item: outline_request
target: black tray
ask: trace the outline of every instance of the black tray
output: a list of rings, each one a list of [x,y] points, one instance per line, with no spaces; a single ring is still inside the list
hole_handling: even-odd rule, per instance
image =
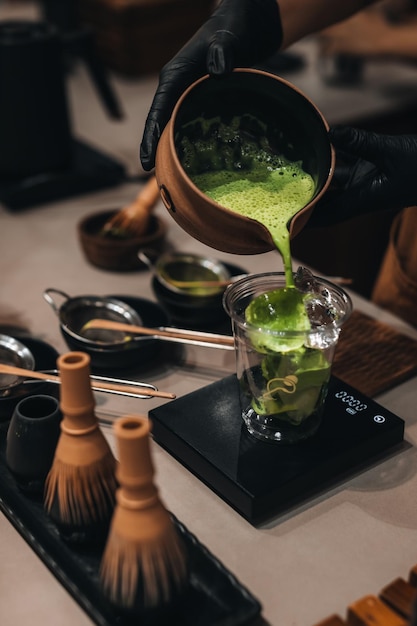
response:
[[[6,438],[8,423],[4,422],[0,424],[0,509],[55,576],[98,626],[121,626],[135,624],[161,626],[234,626],[249,624],[260,614],[261,608],[260,603],[239,582],[186,528],[183,524],[174,518],[176,524],[189,551],[191,562],[191,582],[190,589],[176,611],[165,621],[154,622],[154,617],[145,615],[139,620],[134,621],[130,620],[109,603],[100,590],[98,574],[101,556],[99,549],[79,551],[70,548],[60,537],[54,525],[45,513],[41,502],[26,498],[17,487],[13,478],[6,465],[5,458]]]
[[[0,202],[4,203],[8,209],[12,211],[29,208],[41,204],[117,185],[126,180],[126,174],[124,166],[115,159],[80,140],[72,139],[72,156],[71,163],[66,170],[54,172],[48,172],[19,180],[12,181],[0,180]]]

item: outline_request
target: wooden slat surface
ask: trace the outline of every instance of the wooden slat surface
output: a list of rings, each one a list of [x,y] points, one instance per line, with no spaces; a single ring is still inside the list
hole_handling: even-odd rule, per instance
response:
[[[376,596],[371,595],[367,595],[353,603],[348,608],[347,620],[348,626],[407,626],[407,621],[396,612],[395,612]]]
[[[369,397],[372,397],[404,381],[414,375],[417,371],[417,341],[396,331],[387,325],[368,316],[358,311],[354,311],[342,329],[336,352],[332,372],[338,377]]]
[[[347,626],[347,622],[340,617],[339,615],[335,614],[334,614],[314,625],[315,626]]]
[[[415,587],[417,587],[417,564],[410,569],[409,576],[409,583]]]
[[[415,610],[417,615],[417,564],[410,568],[407,579],[399,577],[389,583],[380,591],[379,595],[366,595],[352,602],[346,609],[346,617],[341,617],[337,614],[333,614],[312,626],[410,626]]]
[[[413,606],[414,602],[417,597],[417,588],[413,586],[402,578],[397,578],[382,589],[379,595],[382,600],[406,619],[410,620],[412,615]]]

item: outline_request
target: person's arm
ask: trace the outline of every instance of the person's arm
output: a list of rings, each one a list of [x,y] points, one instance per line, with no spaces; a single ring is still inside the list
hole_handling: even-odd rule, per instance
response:
[[[225,76],[236,67],[248,67],[266,59],[279,49],[282,39],[282,33],[279,6],[275,0],[222,0],[211,16],[173,58],[162,68],[159,78],[159,83],[146,122],[140,150],[140,156],[143,168],[148,171],[154,167],[157,144],[178,99],[187,87],[200,77],[208,73],[212,76],[219,77]]]
[[[375,3],[375,0],[279,0],[278,3],[280,11],[283,34],[282,48],[286,48],[293,43],[308,35],[319,31],[347,18],[370,5]]]
[[[211,16],[185,45],[161,70],[159,82],[146,122],[140,150],[141,164],[146,171],[154,167],[157,144],[179,97],[190,84],[205,74],[217,77],[225,76],[236,67],[249,67],[265,60],[275,52],[306,35],[344,18],[372,3],[371,0],[270,0],[222,0]]]
[[[320,46],[321,54],[327,55],[344,54],[363,56],[367,58],[399,58],[411,60],[417,60],[417,23],[415,19],[397,23],[392,23],[379,11],[363,11],[341,23],[325,30],[320,33]]]

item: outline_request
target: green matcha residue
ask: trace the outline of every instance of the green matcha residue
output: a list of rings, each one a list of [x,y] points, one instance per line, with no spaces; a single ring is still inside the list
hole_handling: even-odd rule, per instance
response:
[[[310,321],[304,304],[304,295],[294,287],[272,290],[253,299],[246,309],[245,314],[246,321],[254,328],[249,332],[252,344],[258,353],[265,355],[261,361],[261,373],[264,379],[264,386],[260,394],[251,399],[252,408],[260,415],[275,415],[295,425],[300,423],[314,412],[324,394],[330,375],[330,364],[321,350],[304,347],[305,335],[311,328]]]
[[[307,348],[302,348],[283,354],[272,354],[265,357],[262,363],[262,374],[265,380],[265,391],[257,397],[252,398],[252,408],[260,415],[274,415],[294,425],[298,425],[313,414],[325,397],[327,384],[330,377],[330,364],[321,351]],[[293,381],[292,388],[288,382],[285,386],[284,381],[289,381]]]

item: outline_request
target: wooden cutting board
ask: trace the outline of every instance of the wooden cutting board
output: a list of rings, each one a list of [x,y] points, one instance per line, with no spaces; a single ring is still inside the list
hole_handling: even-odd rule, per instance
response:
[[[397,331],[386,324],[374,319],[359,311],[354,311],[342,329],[334,360],[332,371],[334,375],[369,397],[373,397],[408,379],[417,373],[417,341]]]

